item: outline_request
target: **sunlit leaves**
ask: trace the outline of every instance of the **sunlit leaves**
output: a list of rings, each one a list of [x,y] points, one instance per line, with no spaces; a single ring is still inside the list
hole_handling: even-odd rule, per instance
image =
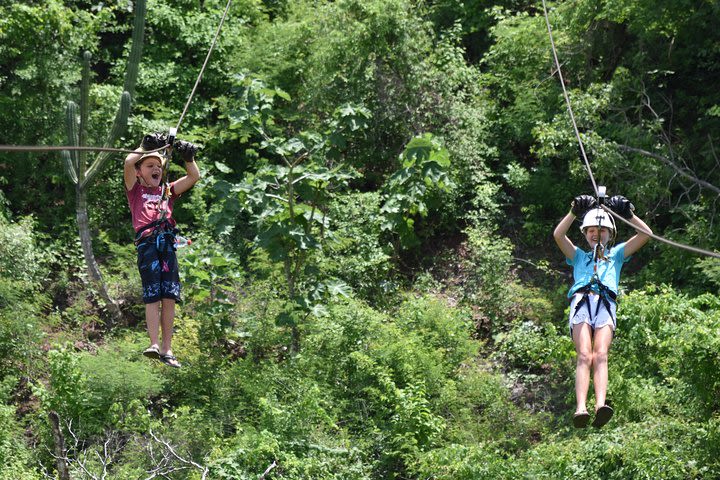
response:
[[[397,234],[402,245],[406,247],[416,245],[418,241],[414,229],[416,217],[426,217],[439,192],[447,192],[455,186],[448,174],[450,160],[448,152],[437,138],[427,133],[411,140],[399,157],[401,167],[388,180],[385,187],[386,199],[380,210],[384,217],[382,229]]]

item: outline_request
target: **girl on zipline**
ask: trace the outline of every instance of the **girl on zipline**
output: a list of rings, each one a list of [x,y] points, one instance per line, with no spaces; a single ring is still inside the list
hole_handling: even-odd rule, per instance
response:
[[[171,347],[176,301],[180,301],[180,283],[175,248],[176,221],[171,217],[175,199],[191,188],[201,177],[194,159],[198,147],[182,140],[171,144],[163,134],[153,134],[145,137],[140,148],[126,157],[124,165],[124,181],[134,229],[136,233],[137,262],[142,282],[147,330],[151,344],[143,353],[146,357],[157,359],[170,366],[177,368],[181,365],[173,354]],[[168,158],[158,152],[146,152],[162,147],[173,148],[184,161],[186,175],[169,184],[165,184]],[[162,325],[162,342],[158,337]]]
[[[586,401],[592,367],[595,396],[595,417],[592,423],[593,427],[601,427],[611,419],[614,410],[605,402],[608,380],[608,352],[616,326],[616,300],[622,265],[637,251],[648,242],[650,237],[641,231],[652,233],[649,227],[633,213],[635,207],[624,196],[611,197],[606,205],[611,211],[626,219],[637,228],[637,233],[625,242],[609,248],[617,233],[612,216],[600,207],[594,197],[587,195],[580,195],[573,200],[571,210],[559,223],[554,231],[554,239],[566,258],[567,263],[572,266],[574,283],[568,293],[570,304],[569,325],[577,356],[575,386],[577,403],[573,423],[576,428],[583,428],[587,426],[591,417],[587,410]],[[568,237],[567,233],[576,217],[582,219],[581,230],[590,248],[587,252],[576,247]]]

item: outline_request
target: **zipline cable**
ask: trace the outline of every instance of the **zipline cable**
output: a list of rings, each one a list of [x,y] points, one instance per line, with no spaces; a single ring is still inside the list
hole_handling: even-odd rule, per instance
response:
[[[41,152],[64,151],[91,151],[121,153],[137,153],[137,150],[103,147],[81,146],[37,146],[15,145],[0,145],[0,152]],[[228,0],[224,12],[209,49],[193,88],[187,100],[175,130],[178,130],[183,120],[195,93],[216,43],[223,25],[226,19],[232,0]],[[146,151],[145,153],[156,152],[167,148],[164,146],[156,149]]]
[[[232,0],[228,0],[222,17],[205,59],[195,83],[176,126],[176,130],[179,130],[180,125],[182,122],[199,84],[212,52],[214,48],[228,13]]]
[[[569,114],[575,134],[577,138],[583,160],[584,160],[588,174],[596,196],[599,196],[599,191],[585,151],[584,147],[575,118],[565,84],[557,54],[551,27],[547,10],[545,0],[542,0],[544,15],[552,49],[552,51],[558,75]]]
[[[663,242],[672,246],[694,252],[700,254],[720,259],[720,253],[713,252],[696,247],[684,244],[670,240],[647,231],[641,228],[639,228],[628,220],[617,214],[604,205],[600,206],[612,215],[617,219],[619,219],[636,230],[656,240]]]
[[[554,41],[550,22],[545,0],[542,1],[544,16],[548,32],[554,60],[558,75],[569,114],[585,165],[596,195],[598,197],[600,193],[591,169],[577,125],[565,84]],[[720,254],[703,249],[670,240],[638,227],[614,212],[604,205],[600,205],[604,210],[608,212],[614,217],[621,220],[639,232],[659,241],[675,247],[708,256],[720,259]]]
[[[0,151],[13,152],[41,152],[64,151],[95,151],[121,153],[137,153],[136,150],[103,147],[81,146],[35,146],[13,145],[0,145]],[[156,149],[150,150],[144,153],[149,153],[156,152],[165,148],[165,146]]]

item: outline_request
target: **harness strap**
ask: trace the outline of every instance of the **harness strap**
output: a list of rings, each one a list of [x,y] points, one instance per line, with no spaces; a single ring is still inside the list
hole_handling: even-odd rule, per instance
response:
[[[617,295],[611,290],[597,279],[593,279],[593,281],[575,292],[584,294],[583,295],[576,305],[573,316],[585,305],[590,319],[597,317],[601,305],[604,306],[613,321],[616,320],[612,313],[610,301],[616,302]],[[593,316],[591,309],[589,297],[591,292],[593,292],[592,287],[593,285],[597,285],[599,289],[599,294],[600,298],[596,307],[595,315]]]
[[[160,219],[152,222],[142,227],[136,232],[136,236],[134,242],[137,246],[145,237],[143,234],[145,231],[152,229],[152,233],[146,237],[148,237],[158,234],[162,230],[169,232],[176,233],[177,229],[175,229],[168,219]]]

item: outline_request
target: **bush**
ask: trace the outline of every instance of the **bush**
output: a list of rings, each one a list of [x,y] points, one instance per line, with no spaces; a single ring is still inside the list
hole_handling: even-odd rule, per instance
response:
[[[22,429],[15,417],[16,413],[14,407],[6,404],[10,391],[18,380],[14,378],[6,378],[0,385],[0,478],[18,480],[35,480],[41,478],[40,474],[28,467],[31,459],[30,450],[24,442]]]
[[[468,255],[464,262],[463,268],[467,273],[467,278],[463,290],[467,301],[477,306],[489,317],[491,321],[503,318],[509,306],[510,299],[508,286],[511,280],[510,268],[512,260],[512,244],[508,239],[500,237],[496,234],[492,226],[480,224],[466,229]]]
[[[508,454],[528,449],[534,444],[542,440],[547,431],[549,420],[548,415],[532,413],[527,405],[520,406],[515,403],[507,379],[479,365],[469,365],[461,370],[457,378],[452,382],[446,382],[439,403],[439,409],[448,421],[448,426],[445,437],[448,444],[474,445],[479,444],[490,451],[501,451]]]
[[[139,354],[141,350],[136,346],[121,343],[114,348],[104,348],[95,355],[85,353],[74,353],[65,348],[49,351],[48,356],[50,371],[50,383],[48,388],[36,385],[36,392],[41,399],[44,409],[57,411],[62,421],[72,421],[87,435],[97,434],[112,425],[118,428],[143,429],[147,424],[147,412],[144,407],[149,397],[156,395],[162,390],[162,381]],[[139,361],[130,361],[133,356]]]
[[[604,478],[621,480],[636,479],[663,479],[716,478],[719,466],[716,457],[707,462],[707,444],[704,439],[706,434],[704,425],[688,423],[667,416],[619,428],[592,433],[592,441],[583,436],[541,444],[518,459],[526,469],[525,475],[530,478],[566,479],[579,478]]]
[[[348,194],[337,198],[330,207],[329,216],[337,226],[332,238],[328,239],[321,263],[321,267],[328,276],[339,278],[351,286],[356,296],[371,302],[378,302],[392,282],[389,260],[393,249],[388,245],[382,245],[380,239],[380,226],[382,218],[379,213],[381,198],[376,192]]]
[[[5,278],[0,276],[0,381],[5,375],[22,372],[29,373],[36,365],[34,361],[39,355],[38,344],[43,334],[40,327],[41,310],[49,303],[46,296],[38,292],[26,281],[18,281]]]
[[[45,267],[47,263],[46,253],[37,245],[38,238],[34,231],[34,223],[31,217],[25,217],[16,223],[9,222],[0,213],[0,381],[6,375],[31,370],[34,365],[33,359],[37,356],[38,349],[36,343],[41,338],[40,319],[42,311],[49,307],[49,299],[44,293],[39,291],[40,281],[46,277]]]
[[[649,285],[645,290],[633,292],[623,299],[618,318],[619,332],[615,347],[619,352],[619,368],[623,375],[630,378],[638,376],[650,379],[659,385],[671,387],[675,404],[683,405],[696,414],[706,416],[717,410],[720,393],[720,383],[716,373],[720,368],[717,352],[720,348],[720,298],[707,294],[691,299],[673,291],[668,287],[659,288]]]
[[[422,455],[413,467],[414,472],[418,478],[427,479],[480,480],[508,480],[521,478],[518,468],[500,451],[495,448],[484,445],[464,445],[452,444],[441,448],[434,449]]]
[[[38,246],[38,239],[34,229],[34,220],[30,217],[24,217],[17,223],[8,222],[4,217],[0,215],[0,277],[10,278],[22,282],[26,282],[34,286],[38,286],[40,281],[46,277],[44,265],[47,261],[47,257],[43,250]]]
[[[556,368],[564,370],[571,366],[574,355],[574,346],[565,328],[558,329],[552,324],[538,325],[530,321],[525,321],[514,325],[508,332],[497,333],[494,338],[498,349],[496,355],[510,366],[514,368],[536,373],[545,372]]]

